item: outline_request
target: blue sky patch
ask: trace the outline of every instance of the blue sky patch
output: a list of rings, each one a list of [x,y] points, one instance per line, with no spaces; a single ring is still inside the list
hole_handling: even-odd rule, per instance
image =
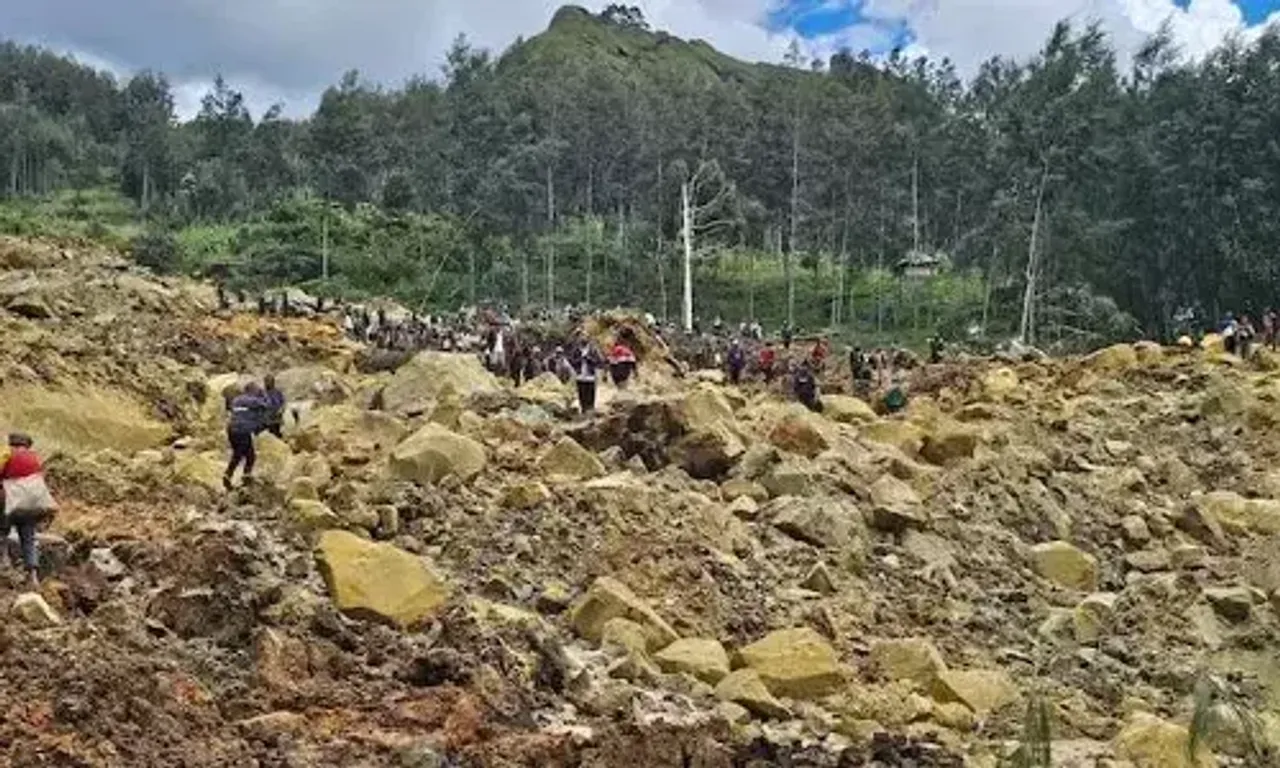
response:
[[[880,50],[872,50],[871,53],[884,53],[891,49],[904,47],[914,40],[914,35],[904,21],[888,21],[880,19],[868,19],[862,12],[863,0],[787,0],[768,14],[767,27],[776,32],[790,31],[805,39],[833,36],[839,38],[841,34],[860,29],[874,29],[875,37],[888,41]]]
[[[1254,25],[1265,21],[1274,11],[1280,11],[1280,0],[1235,0],[1235,4],[1240,8],[1247,24]],[[1190,0],[1174,0],[1175,5],[1185,9],[1190,5]]]

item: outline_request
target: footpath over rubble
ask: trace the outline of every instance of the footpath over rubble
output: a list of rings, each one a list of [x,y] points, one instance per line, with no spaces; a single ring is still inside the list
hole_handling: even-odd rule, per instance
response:
[[[153,278],[109,254],[0,240],[0,426],[33,433],[64,507],[44,539],[43,606],[1,579],[0,762],[15,766],[863,765],[994,766],[1017,745],[1029,701],[1048,703],[1056,766],[1257,765],[1246,736],[1280,742],[1280,464],[1280,377],[1268,352],[1250,365],[1218,352],[1120,346],[1086,358],[1006,365],[979,360],[932,370],[931,385],[900,416],[884,419],[853,397],[834,397],[821,417],[752,387],[740,389],[661,371],[625,392],[602,389],[602,414],[587,422],[571,415],[574,392],[547,376],[514,391],[467,356],[425,353],[392,371],[359,374],[356,349],[328,322],[222,314],[208,285]],[[223,389],[275,371],[293,406],[282,439],[259,437],[259,484],[223,494]],[[1185,749],[1197,683],[1213,676],[1248,718],[1216,717],[1196,764]]]

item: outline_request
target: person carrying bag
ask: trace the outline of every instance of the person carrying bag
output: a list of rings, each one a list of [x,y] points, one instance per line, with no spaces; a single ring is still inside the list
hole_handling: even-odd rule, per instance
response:
[[[38,566],[37,529],[56,513],[57,506],[45,481],[41,459],[32,449],[33,442],[30,436],[20,433],[11,433],[8,438],[9,451],[0,471],[4,494],[4,507],[0,517],[0,532],[5,545],[3,559],[7,561],[7,542],[10,529],[17,528],[24,567],[32,588],[39,588]]]

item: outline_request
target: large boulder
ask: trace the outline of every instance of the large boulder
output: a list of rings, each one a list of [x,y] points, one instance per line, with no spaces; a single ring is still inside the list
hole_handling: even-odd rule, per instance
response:
[[[610,577],[600,577],[572,609],[570,623],[579,635],[589,640],[600,642],[605,624],[611,619],[625,618],[645,627],[649,650],[655,650],[666,647],[678,639],[677,633],[649,606],[622,583]]]
[[[34,629],[44,629],[59,625],[62,621],[55,611],[51,608],[41,595],[35,592],[29,592],[18,595],[11,608],[11,615],[24,624]]]
[[[40,386],[19,386],[0,389],[0,424],[29,433],[42,453],[63,452],[83,457],[108,448],[127,456],[139,451],[164,445],[172,435],[171,427],[155,419],[141,404],[122,392],[89,386],[56,389]]]
[[[671,449],[670,456],[672,462],[679,466],[695,479],[716,479],[727,475],[744,453],[745,447],[741,439],[732,431],[722,426],[696,431],[681,438]]]
[[[419,557],[386,543],[375,543],[344,531],[330,530],[320,534],[316,549],[318,565],[335,606],[343,612],[355,618],[381,622],[402,628],[412,628],[436,613],[449,599],[451,590],[442,577],[436,573]]]
[[[936,647],[924,638],[906,638],[878,641],[873,644],[871,650],[871,661],[889,681],[910,681],[927,687],[932,685],[941,673],[946,670],[946,665]]]
[[[883,419],[864,426],[861,431],[862,436],[867,440],[896,448],[909,458],[917,456],[924,444],[924,432],[913,424],[897,419]]]
[[[874,410],[866,401],[852,396],[835,394],[822,396],[823,414],[836,422],[848,424],[863,424],[875,421],[878,417]]]
[[[342,451],[354,443],[364,444],[373,450],[388,449],[402,441],[410,432],[410,428],[400,419],[388,413],[361,409],[348,404],[311,409],[306,413],[298,430],[296,440],[301,449],[309,451]]]
[[[1194,756],[1189,751],[1189,733],[1186,727],[1165,721],[1151,714],[1140,712],[1132,716],[1117,735],[1113,744],[1117,757],[1129,761],[1137,768],[1205,768],[1216,765],[1216,761],[1203,741]]]
[[[1096,591],[1099,577],[1098,562],[1095,557],[1064,541],[1055,541],[1036,545],[1031,548],[1031,560],[1034,570],[1042,577],[1064,588],[1088,592]]]
[[[730,666],[728,655],[720,642],[714,639],[698,638],[686,638],[678,640],[655,654],[653,659],[661,670],[668,673],[686,673],[713,686],[729,674]]]
[[[438,483],[447,476],[452,475],[465,482],[479,474],[486,465],[487,459],[484,447],[473,439],[452,432],[438,424],[428,424],[394,448],[390,458],[390,469],[393,477],[426,485]]]
[[[546,479],[557,482],[577,481],[594,479],[605,475],[605,466],[598,456],[584,448],[571,437],[566,436],[560,439],[538,462],[538,470]]]
[[[827,437],[823,434],[819,419],[806,411],[802,412],[793,410],[778,420],[771,429],[769,436],[770,442],[779,449],[810,458],[814,458],[831,447]]]
[[[920,452],[921,456],[935,465],[948,465],[958,461],[972,457],[979,442],[979,434],[973,429],[964,425],[947,423],[938,425],[932,430],[926,433]]]
[[[760,640],[740,649],[738,654],[743,666],[755,671],[767,689],[774,695],[800,699],[818,699],[837,691],[845,684],[844,671],[831,644],[813,629],[803,627],[773,632]]]
[[[501,388],[497,379],[483,367],[479,359],[474,355],[424,352],[417,355],[397,370],[382,392],[382,404],[386,410],[399,414],[426,413],[444,390],[452,390],[465,398],[473,394],[498,392]]]
[[[722,425],[732,425],[735,421],[734,413],[731,403],[719,388],[709,385],[703,385],[690,392],[680,403],[679,411],[685,428],[691,432],[701,430],[712,429]]]
[[[226,466],[226,457],[213,452],[196,453],[182,452],[174,459],[173,470],[174,478],[180,484],[200,487],[215,493],[223,490],[223,476]]]
[[[836,549],[843,549],[865,538],[862,526],[862,518],[858,509],[845,500],[792,497],[777,498],[761,511],[761,516],[787,535],[814,546]]]
[[[288,368],[275,374],[277,388],[285,395],[288,402],[309,401],[319,404],[335,404],[346,400],[350,393],[339,374],[330,368],[318,365],[311,365]]]
[[[1000,670],[941,670],[933,683],[933,698],[942,703],[960,703],[968,707],[981,717],[995,712],[1017,701],[1019,697],[1018,690],[1007,674]]]
[[[774,696],[765,685],[755,669],[745,668],[733,672],[722,679],[715,687],[715,696],[721,700],[738,704],[757,716],[778,719],[790,717],[790,712]]]

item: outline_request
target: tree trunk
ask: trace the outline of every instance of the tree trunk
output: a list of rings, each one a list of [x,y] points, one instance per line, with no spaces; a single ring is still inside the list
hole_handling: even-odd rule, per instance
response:
[[[528,249],[527,245],[521,249],[521,307],[526,308],[530,306],[530,295],[529,262]]]
[[[141,202],[141,206],[144,214],[148,214],[150,207],[150,173],[149,162],[144,161],[143,168]]]
[[[693,296],[692,273],[693,247],[693,202],[691,198],[691,181],[686,181],[681,184],[681,197],[683,256],[682,319],[683,328],[687,332],[691,332],[693,327]]]
[[[330,275],[329,242],[329,210],[326,200],[322,221],[322,279],[328,281]]]
[[[545,170],[547,210],[547,238],[548,249],[545,261],[546,277],[546,299],[548,310],[555,307],[555,244],[554,240],[555,218],[555,197],[552,166],[548,164]]]
[[[592,288],[593,268],[594,258],[593,249],[595,237],[595,221],[589,216],[587,220],[587,239],[585,245],[586,268],[585,273],[585,304],[590,306],[592,302]]]
[[[1035,210],[1029,243],[1026,273],[1026,285],[1024,293],[1019,334],[1019,341],[1028,344],[1034,343],[1033,315],[1034,305],[1035,280],[1037,265],[1037,247],[1043,208],[1043,200],[1049,176],[1049,164],[1046,156],[1037,195]]]
[[[755,322],[756,318],[755,307],[756,281],[756,270],[757,256],[756,251],[751,249],[749,256],[748,297],[748,317],[750,322]],[[766,231],[766,243],[769,236]]]
[[[790,329],[795,330],[794,304],[795,298],[794,263],[798,225],[799,185],[798,179],[799,161],[799,117],[797,113],[793,128],[790,207],[789,236],[785,267],[787,287],[787,324]]]

